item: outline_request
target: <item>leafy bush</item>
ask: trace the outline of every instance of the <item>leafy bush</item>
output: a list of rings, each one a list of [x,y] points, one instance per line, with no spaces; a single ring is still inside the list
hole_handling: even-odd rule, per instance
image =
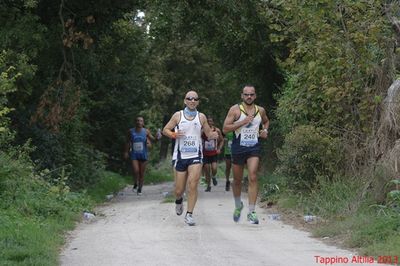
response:
[[[15,160],[3,153],[0,153],[0,209],[12,209],[16,210],[21,214],[25,216],[40,217],[44,219],[51,217],[55,218],[69,216],[72,211],[79,211],[82,206],[88,203],[83,199],[83,195],[75,196],[70,192],[66,182],[66,177],[65,175],[53,180],[53,183],[46,182],[42,177],[44,173],[38,174],[34,174],[32,165],[21,160]]]
[[[57,265],[59,249],[63,242],[63,233],[73,228],[74,222],[79,218],[82,211],[92,209],[95,202],[103,201],[106,195],[120,190],[126,184],[119,175],[99,170],[96,184],[91,186],[83,193],[71,192],[67,182],[71,174],[63,168],[57,171],[45,170],[36,173],[32,162],[27,157],[28,152],[22,148],[17,147],[11,156],[0,150],[0,225],[0,265]]]
[[[331,137],[321,128],[316,128],[313,126],[297,126],[285,137],[285,141],[281,149],[278,150],[278,157],[281,164],[277,169],[277,173],[289,177],[288,185],[293,187],[302,188],[310,188],[320,178],[325,178],[330,179],[336,174],[341,173],[341,162],[340,147],[338,139]]]

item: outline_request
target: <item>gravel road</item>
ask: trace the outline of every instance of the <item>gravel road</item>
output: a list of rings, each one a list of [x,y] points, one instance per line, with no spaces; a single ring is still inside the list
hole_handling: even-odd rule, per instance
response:
[[[211,192],[203,192],[204,188],[199,186],[199,197],[194,214],[196,226],[189,227],[183,221],[183,216],[177,216],[174,211],[175,203],[165,202],[165,193],[173,191],[173,183],[167,183],[143,187],[143,195],[138,196],[131,191],[131,187],[127,187],[108,203],[95,209],[97,215],[94,219],[83,221],[67,236],[67,242],[60,254],[60,265],[200,265],[239,265],[269,265],[273,266],[288,265],[303,266],[314,265],[379,265],[372,263],[366,262],[367,258],[359,258],[358,262],[353,261],[355,254],[326,244],[319,240],[311,237],[307,232],[297,230],[277,220],[269,219],[268,209],[256,208],[260,221],[259,225],[249,224],[244,217],[237,223],[233,223],[232,216],[234,204],[231,192],[225,192],[223,181],[219,180],[218,186],[212,188]],[[247,208],[246,204],[241,216],[246,214]],[[247,202],[247,194],[243,194],[244,202]]]

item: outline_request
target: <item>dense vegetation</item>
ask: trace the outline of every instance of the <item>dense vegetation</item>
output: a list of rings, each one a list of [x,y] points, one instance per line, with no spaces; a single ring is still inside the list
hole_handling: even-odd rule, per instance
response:
[[[298,1],[293,0],[245,1],[223,0],[219,1],[123,0],[112,1],[42,0],[5,0],[0,2],[0,160],[0,222],[14,230],[0,231],[1,258],[9,262],[29,262],[30,252],[16,252],[21,245],[29,245],[23,230],[42,229],[44,224],[52,224],[60,233],[71,225],[76,213],[90,206],[85,191],[117,177],[109,171],[125,173],[125,164],[120,158],[127,128],[131,127],[136,115],[143,115],[147,127],[154,131],[175,111],[181,108],[183,95],[189,89],[197,90],[201,98],[200,109],[221,125],[229,106],[239,101],[241,87],[248,82],[256,86],[258,104],[265,106],[272,121],[270,139],[266,142],[262,176],[265,186],[264,197],[299,210],[319,215],[339,226],[328,234],[337,235],[349,230],[354,232],[348,242],[350,246],[367,248],[363,251],[378,256],[385,244],[399,247],[399,213],[400,196],[398,174],[399,142],[399,74],[400,10],[397,1],[386,0]],[[168,140],[163,140],[152,153],[153,166],[167,155]],[[364,232],[347,217],[366,222]],[[36,251],[35,256],[50,256],[51,251]],[[112,181],[113,185],[107,192],[118,189],[122,184]],[[399,254],[399,249],[392,249],[390,254]]]

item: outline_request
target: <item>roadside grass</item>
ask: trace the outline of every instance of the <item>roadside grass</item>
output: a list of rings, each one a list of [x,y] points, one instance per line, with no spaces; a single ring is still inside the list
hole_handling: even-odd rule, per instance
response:
[[[284,179],[274,176],[268,176],[266,179],[272,184],[279,184],[280,190],[276,193],[268,194],[265,190],[269,187],[264,185],[260,192],[260,196],[267,195],[261,199],[269,201],[273,200],[283,213],[295,213],[294,217],[298,219],[304,215],[316,215],[318,218],[316,223],[308,224],[303,221],[298,221],[297,226],[307,230],[311,231],[314,236],[322,238],[329,238],[330,241],[344,248],[356,249],[361,255],[376,256],[400,256],[400,214],[398,210],[394,209],[389,209],[383,212],[381,208],[377,208],[367,193],[362,197],[364,186],[360,180],[337,180],[326,182],[321,182],[318,188],[301,192],[288,189],[284,184]]]
[[[57,265],[58,248],[62,243],[62,238],[54,234],[54,231],[57,232],[59,226],[50,220],[40,220],[24,216],[12,210],[4,211],[3,209],[0,213],[0,224],[2,225],[0,228],[0,265]],[[71,228],[71,223],[67,223],[64,228]]]
[[[356,214],[343,217],[340,220],[333,218],[327,222],[319,225],[313,232],[316,237],[332,237],[340,240],[346,248],[355,248],[360,250],[360,254],[374,256],[399,256],[400,252],[400,214],[395,214],[391,216],[383,216],[373,210],[368,210],[368,207],[364,207],[357,212]]]
[[[173,181],[174,179],[173,173],[173,169],[171,165],[171,160],[167,159],[155,165],[148,165],[147,170],[145,174],[144,183],[147,184],[155,184],[168,181]]]
[[[144,177],[144,184],[146,185],[155,184],[163,182],[173,181],[174,179],[173,173],[173,169],[171,165],[171,160],[172,159],[168,158],[163,161],[153,164],[148,163],[146,169]],[[133,185],[133,179],[132,174],[128,175],[123,176],[123,178],[127,184]],[[130,167],[130,174],[132,170]]]
[[[99,183],[80,192],[71,192],[65,182],[65,175],[50,183],[44,180],[40,173],[33,173],[31,163],[15,160],[0,152],[0,265],[58,265],[59,251],[65,240],[65,232],[73,229],[77,222],[81,220],[83,211],[91,211],[95,205],[104,201],[107,194],[115,193],[126,185],[124,178],[111,172],[103,172]]]
[[[89,197],[96,203],[100,203],[104,201],[105,200],[105,196],[110,194],[114,194],[116,193],[126,186],[128,183],[127,179],[123,177],[116,173],[106,171],[102,175],[99,182],[94,186],[89,188],[86,192]]]

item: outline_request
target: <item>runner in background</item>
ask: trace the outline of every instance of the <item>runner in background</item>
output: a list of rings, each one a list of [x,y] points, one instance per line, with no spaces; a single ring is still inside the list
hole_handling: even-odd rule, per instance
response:
[[[148,129],[144,128],[144,119],[141,115],[136,118],[136,123],[135,127],[128,130],[127,141],[125,147],[124,158],[126,159],[130,158],[133,171],[132,170],[133,178],[133,191],[140,195],[142,194],[142,189],[144,181],[144,176],[146,168],[148,157],[148,150],[151,146],[151,142],[157,140],[150,132]]]
[[[202,134],[204,159],[203,160],[203,169],[207,186],[205,192],[211,192],[211,180],[212,178],[213,185],[216,186],[218,182],[216,177],[217,171],[217,166],[218,156],[221,152],[221,150],[224,144],[224,140],[220,129],[214,126],[214,122],[212,117],[208,116],[207,121],[210,127],[213,131],[218,133],[218,139],[208,139],[204,133]]]
[[[230,189],[231,182],[230,182],[231,162],[231,147],[234,135],[233,132],[229,132],[226,134],[224,134],[224,150],[225,170],[225,176],[226,182],[225,187],[225,191],[229,191]]]

